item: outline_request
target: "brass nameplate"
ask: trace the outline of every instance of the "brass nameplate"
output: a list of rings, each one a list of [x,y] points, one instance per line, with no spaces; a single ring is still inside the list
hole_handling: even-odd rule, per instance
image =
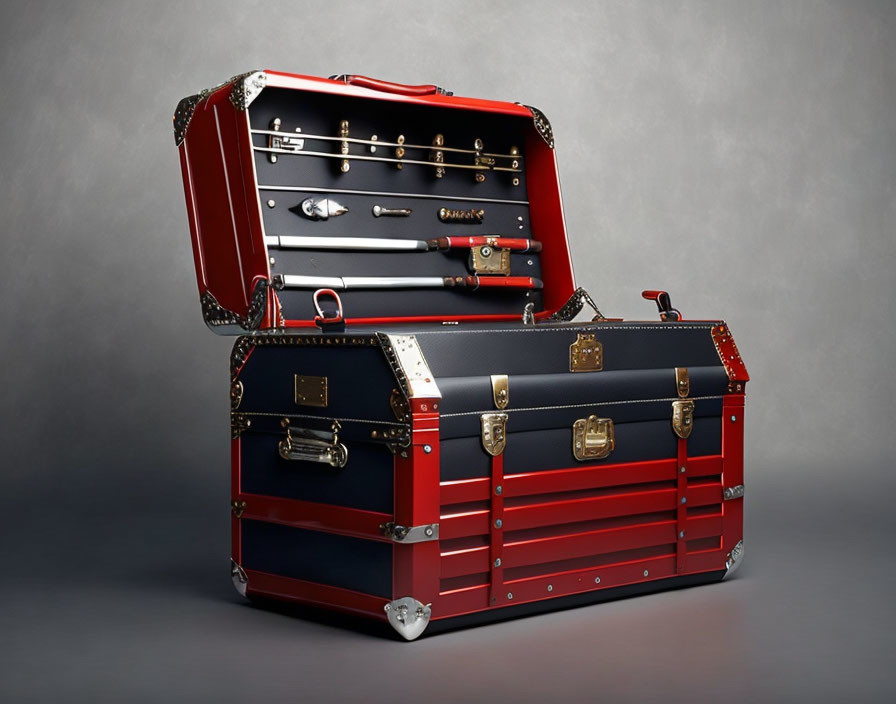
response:
[[[594,334],[579,333],[576,341],[570,346],[569,355],[569,368],[571,372],[586,372],[602,370],[603,360],[602,347],[602,343],[596,341]]]
[[[326,407],[328,404],[328,388],[327,377],[322,377],[295,374],[295,404],[300,405],[318,407]]]

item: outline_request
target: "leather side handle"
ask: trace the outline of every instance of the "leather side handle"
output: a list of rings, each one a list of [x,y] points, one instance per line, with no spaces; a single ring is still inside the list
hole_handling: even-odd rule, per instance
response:
[[[347,74],[331,76],[331,80],[341,81],[346,84],[370,89],[388,93],[411,96],[440,95],[453,95],[453,93],[433,84],[409,85],[381,80],[361,75]]]

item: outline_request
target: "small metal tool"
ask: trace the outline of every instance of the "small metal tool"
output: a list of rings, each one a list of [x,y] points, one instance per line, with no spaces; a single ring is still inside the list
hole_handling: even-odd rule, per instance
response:
[[[335,217],[348,212],[348,208],[327,197],[319,198],[310,197],[301,202],[300,204],[289,209],[292,212],[304,216],[312,220],[326,220],[330,217]]]
[[[397,217],[406,217],[411,215],[413,209],[405,208],[385,208],[379,205],[373,205],[372,212],[374,217],[388,216]]]
[[[485,209],[456,209],[440,208],[438,212],[439,220],[445,223],[454,223],[477,224],[482,223],[484,219],[485,213]]]

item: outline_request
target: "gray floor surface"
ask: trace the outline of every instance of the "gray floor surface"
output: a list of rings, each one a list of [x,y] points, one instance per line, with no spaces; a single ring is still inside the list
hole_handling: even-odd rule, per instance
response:
[[[896,585],[889,500],[896,482],[872,486],[862,479],[879,475],[879,468],[849,468],[850,483],[835,471],[800,467],[748,484],[746,560],[731,581],[607,603],[426,637],[413,643],[389,640],[361,631],[248,606],[232,589],[228,574],[228,519],[212,492],[152,510],[150,502],[132,501],[116,510],[81,497],[68,514],[47,515],[11,508],[4,532],[5,580],[2,613],[4,655],[0,661],[0,698],[4,701],[241,701],[425,702],[732,701],[896,701],[894,591]]]

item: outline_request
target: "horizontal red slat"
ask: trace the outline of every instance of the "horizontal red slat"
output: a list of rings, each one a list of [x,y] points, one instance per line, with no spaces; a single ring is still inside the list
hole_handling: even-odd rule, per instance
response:
[[[616,516],[671,510],[677,507],[677,497],[675,488],[615,495],[552,501],[506,508],[503,521],[503,531],[513,531],[543,526],[585,521]],[[443,515],[440,520],[440,537],[445,540],[472,535],[489,533],[489,511],[481,510],[458,514]],[[690,488],[687,494],[688,506],[699,506],[721,502],[721,484],[713,484]]]
[[[551,470],[505,476],[504,485],[504,496],[508,498],[539,494],[672,480],[677,479],[677,461],[674,459]],[[441,483],[441,502],[443,506],[447,505],[489,499],[490,478],[478,478]],[[712,476],[722,472],[722,457],[714,455],[689,459],[688,473],[690,477]]]
[[[241,518],[265,521],[300,528],[322,531],[378,540],[386,540],[378,526],[394,519],[388,514],[326,504],[253,494],[241,494],[236,498],[247,503]]]
[[[505,568],[511,568],[671,543],[676,541],[676,521],[664,521],[645,525],[639,525],[567,535],[518,541],[511,540],[505,544],[503,562]],[[489,568],[489,552],[486,546],[443,553],[441,564],[441,577],[445,579],[469,574],[486,573]],[[685,525],[689,540],[721,535],[723,518],[719,515],[689,519]]]
[[[248,579],[247,592],[249,596],[256,595],[304,603],[363,615],[385,620],[384,606],[389,600],[385,598],[331,586],[250,570],[245,570]]]

